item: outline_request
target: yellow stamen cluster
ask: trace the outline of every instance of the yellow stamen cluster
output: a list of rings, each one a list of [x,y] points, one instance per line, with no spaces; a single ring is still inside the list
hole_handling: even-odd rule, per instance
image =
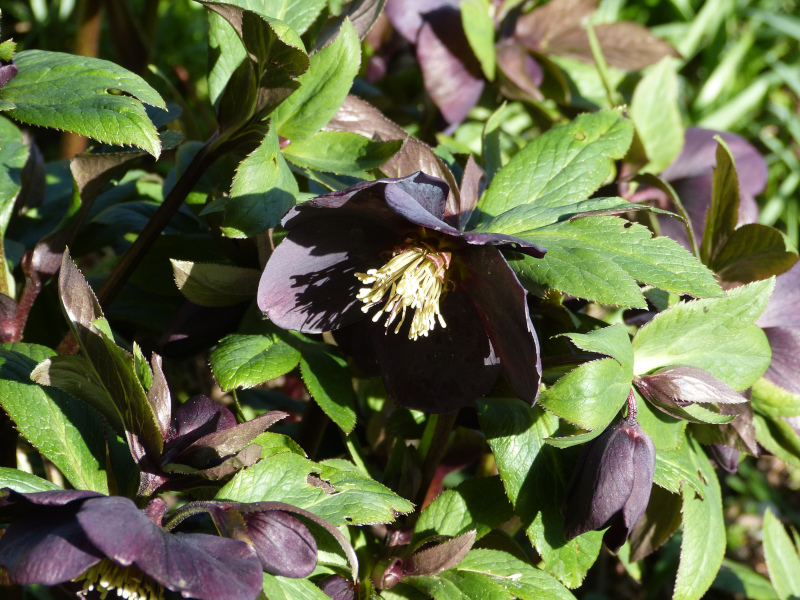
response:
[[[427,336],[437,322],[444,328],[446,324],[440,312],[439,303],[446,284],[445,274],[450,263],[451,254],[447,252],[439,252],[423,247],[414,245],[397,250],[390,260],[381,269],[371,269],[364,273],[354,274],[361,282],[373,286],[361,288],[357,296],[365,305],[362,309],[366,313],[388,296],[384,305],[374,316],[372,320],[376,323],[384,313],[388,313],[385,325],[386,330],[400,316],[399,322],[395,328],[395,333],[399,332],[404,321],[407,309],[414,309],[414,314],[409,332],[409,339],[415,340],[421,336]]]
[[[105,600],[109,592],[115,592],[117,596],[127,600],[163,600],[163,588],[134,565],[126,567],[117,564],[109,560],[105,559],[88,570],[82,578],[85,585],[88,585],[87,591],[98,590],[101,600]]]

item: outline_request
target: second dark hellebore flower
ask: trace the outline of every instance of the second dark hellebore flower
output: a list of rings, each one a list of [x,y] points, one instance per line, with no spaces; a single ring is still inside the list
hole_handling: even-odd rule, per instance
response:
[[[653,483],[655,468],[655,448],[651,439],[641,428],[634,418],[623,420],[611,426],[598,437],[585,444],[566,493],[566,499],[563,511],[565,518],[564,536],[570,540],[586,532],[608,528],[603,538],[605,545],[614,553],[618,552],[647,507]]]
[[[281,224],[290,232],[274,251],[259,282],[258,307],[278,326],[311,334],[336,329],[370,349],[390,397],[402,406],[433,412],[452,412],[488,392],[502,372],[518,397],[533,404],[538,396],[541,369],[538,342],[526,305],[527,294],[499,250],[503,247],[541,258],[546,250],[532,243],[500,234],[462,231],[449,223],[463,220],[445,213],[449,187],[442,181],[419,172],[408,177],[367,182],[305,202],[288,211]]]
[[[262,567],[253,549],[243,542],[207,534],[174,534],[161,528],[158,523],[167,505],[159,498],[147,513],[140,511],[131,500],[118,496],[108,497],[91,491],[63,490],[23,494],[4,489],[0,494],[0,521],[13,521],[0,539],[0,567],[5,568],[11,582],[23,585],[36,584],[51,586],[73,581],[80,582],[89,590],[96,589],[103,597],[113,590],[128,600],[152,600],[164,598],[162,587],[181,593],[184,597],[202,600],[253,600],[259,595],[262,585]]]

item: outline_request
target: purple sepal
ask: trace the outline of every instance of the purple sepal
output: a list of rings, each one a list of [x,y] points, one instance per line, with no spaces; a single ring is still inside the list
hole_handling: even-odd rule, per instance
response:
[[[0,61],[0,89],[4,86],[15,77],[17,76],[18,72],[18,68],[14,61],[10,60],[11,61]]]

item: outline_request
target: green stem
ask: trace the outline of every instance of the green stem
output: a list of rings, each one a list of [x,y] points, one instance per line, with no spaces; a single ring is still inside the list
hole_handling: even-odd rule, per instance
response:
[[[419,447],[420,455],[423,461],[421,483],[415,502],[418,507],[422,507],[443,456],[448,443],[450,434],[455,423],[458,411],[436,415],[431,415]]]
[[[313,460],[318,450],[330,419],[314,400],[309,400],[308,405],[302,419],[296,440],[306,453],[309,458]]]

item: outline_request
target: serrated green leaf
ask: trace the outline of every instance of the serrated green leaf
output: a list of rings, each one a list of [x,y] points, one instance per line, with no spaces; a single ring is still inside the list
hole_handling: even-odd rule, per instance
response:
[[[278,137],[274,126],[270,125],[269,130],[258,148],[249,155],[239,164],[231,188],[230,196],[225,205],[225,214],[222,230],[227,237],[244,238],[253,236],[279,224],[282,217],[295,203],[299,190],[296,181],[280,151]]]
[[[651,437],[657,450],[677,450],[681,445],[687,425],[686,421],[675,418],[654,407],[642,398],[638,391],[634,388],[637,405],[637,419],[643,430]]]
[[[753,421],[757,442],[781,460],[796,467],[800,467],[800,437],[794,429],[785,421],[779,418],[767,417],[755,411]]]
[[[305,457],[305,453],[301,447],[293,440],[288,436],[272,432],[264,432],[255,438],[252,443],[261,446],[261,459],[266,458],[286,452],[291,452],[299,455]]]
[[[211,368],[221,388],[225,391],[237,388],[248,388],[273,379],[291,371],[300,362],[300,351],[286,341],[281,334],[276,332],[259,335],[232,334],[223,338],[211,354],[210,360]]]
[[[554,447],[562,449],[584,444],[594,439],[603,433],[604,429],[599,428],[592,431],[574,435],[559,437],[549,437],[545,439],[546,443]]]
[[[556,580],[542,571],[502,551],[483,549],[473,549],[459,565],[457,570],[484,574],[492,580],[521,600],[568,600],[574,598],[573,594]]]
[[[764,515],[763,527],[764,533],[764,553],[771,580],[777,593],[782,600],[800,597],[800,559],[797,549],[782,524],[768,507]]]
[[[617,217],[602,216],[555,223],[518,237],[543,245],[548,251],[543,259],[516,256],[509,263],[524,283],[553,288],[572,295],[608,304],[644,308],[646,303],[635,280],[674,293],[705,297],[719,296],[721,292],[711,272],[676,242],[666,237],[652,237],[652,233],[645,227]]]
[[[328,596],[309,580],[270,575],[264,572],[264,590],[267,594],[268,600],[330,600]]]
[[[695,467],[700,473],[704,490],[703,498],[698,498],[694,490],[689,486],[683,487],[683,519],[684,525],[680,559],[673,597],[674,600],[698,600],[702,598],[713,582],[722,562],[726,546],[726,535],[720,486],[714,469],[700,445],[688,436],[684,443]]]
[[[496,65],[495,44],[495,25],[489,12],[490,4],[484,0],[464,0],[460,5],[461,22],[468,41],[471,48],[480,63],[482,71],[488,80],[493,81],[495,77]]]
[[[776,385],[764,378],[760,378],[752,387],[751,398],[753,409],[764,415],[775,417],[787,417],[800,416],[800,395],[794,394]]]
[[[610,424],[625,402],[630,390],[632,377],[632,369],[623,367],[615,359],[607,358],[586,363],[568,373],[540,395],[539,404],[567,421],[587,430],[603,429]]]
[[[384,142],[371,140],[367,138],[353,133],[336,131],[320,131],[309,138],[294,141],[283,149],[282,153],[287,160],[299,167],[338,174],[363,175],[365,171],[379,167],[399,151],[403,144],[402,140]]]
[[[4,238],[5,234],[13,209],[13,205],[21,186],[21,173],[28,157],[28,147],[24,144],[21,131],[7,118],[0,116],[0,238]],[[5,277],[2,273],[0,277]],[[4,291],[1,287],[0,291]]]
[[[789,248],[783,235],[775,228],[759,224],[745,224],[732,232],[724,246],[714,257],[709,265],[724,281],[747,283],[768,278],[786,272],[797,262],[798,255]]]
[[[455,488],[444,491],[423,511],[415,526],[411,547],[415,548],[426,539],[442,535],[455,537],[472,530],[476,531],[476,541],[509,519],[513,516],[513,508],[506,496],[500,477],[483,477],[465,480]]]
[[[730,290],[723,298],[698,300],[680,303],[658,315],[639,330],[633,341],[635,359],[634,374],[642,375],[654,369],[671,365],[689,365],[704,369],[736,390],[742,390],[755,382],[769,366],[771,353],[766,337],[761,329],[752,324],[764,310],[774,286],[774,280],[765,280]]]
[[[354,525],[392,522],[397,515],[412,512],[413,505],[384,486],[361,473],[355,466],[340,460],[329,460],[318,464],[292,453],[284,453],[261,461],[249,468],[240,472],[218,492],[216,498],[241,502],[275,501],[284,502],[307,510],[337,526],[350,524]]]
[[[610,327],[606,327],[586,334],[579,334],[575,333],[565,334],[576,346],[588,352],[600,353],[611,357],[618,361],[620,365],[632,372],[634,357],[629,335],[624,325],[619,324]]]
[[[11,39],[10,39],[0,43],[0,61],[8,61],[12,60],[13,55],[16,49],[16,43]]]
[[[570,124],[552,129],[534,140],[517,153],[505,167],[497,173],[479,205],[482,214],[481,221],[487,220],[521,204],[537,204],[541,206],[563,206],[583,200],[597,190],[613,171],[613,160],[622,158],[630,145],[633,132],[632,124],[620,111],[615,110],[581,115]]]
[[[357,33],[350,22],[346,20],[335,41],[312,56],[308,71],[298,78],[301,87],[274,111],[272,118],[278,132],[281,136],[294,141],[311,137],[330,121],[344,100],[360,67],[360,45]]]
[[[0,467],[0,488],[9,488],[17,492],[26,493],[57,490],[62,488],[49,481],[26,472],[11,468]]]
[[[413,586],[435,600],[469,600],[475,598],[479,598],[487,600],[512,600],[513,596],[495,582],[481,574],[452,570],[436,575],[431,575],[404,577],[403,581],[409,585]]]
[[[171,259],[172,268],[176,283],[182,294],[193,303],[203,306],[227,306],[251,300],[255,297],[261,272],[257,270],[230,265],[224,265],[208,263],[194,263],[190,261]]]
[[[352,382],[352,378],[346,360],[332,352],[333,348],[323,344],[306,344],[303,349],[300,362],[301,372],[305,383],[311,395],[323,411],[346,433],[350,433],[356,425],[356,415],[355,410],[356,400]]]
[[[157,158],[161,151],[161,144],[155,127],[146,114],[142,103],[166,109],[164,102],[157,92],[140,77],[111,62],[94,58],[36,50],[27,50],[14,55],[20,73],[0,90],[0,99],[14,103],[15,107],[9,111],[9,116],[26,124],[69,131],[106,143],[119,146],[133,145],[146,151]],[[113,89],[125,94],[111,93]]]
[[[649,161],[640,171],[657,174],[664,170],[680,153],[684,144],[684,130],[678,103],[678,82],[674,58],[667,56],[651,68],[637,85],[632,96],[629,113]]]
[[[45,388],[31,381],[30,375],[37,363],[56,354],[42,345],[19,344],[4,344],[0,350],[0,403],[20,432],[41,454],[53,462],[75,488],[108,493],[105,465],[105,448],[103,424],[98,414],[86,405],[59,390]]]
[[[704,497],[704,488],[693,462],[688,457],[685,450],[667,450],[665,451],[657,451],[654,483],[675,494],[681,494],[682,484],[688,484],[700,498]]]
[[[544,569],[568,587],[578,587],[599,554],[602,542],[602,532],[588,532],[568,542],[563,537],[564,521],[561,513],[568,469],[564,467],[561,451],[546,445],[545,439],[557,431],[559,421],[554,415],[516,399],[489,398],[477,400],[477,405],[481,427],[494,454],[498,469],[508,496],[521,519],[528,535],[544,562]]]

